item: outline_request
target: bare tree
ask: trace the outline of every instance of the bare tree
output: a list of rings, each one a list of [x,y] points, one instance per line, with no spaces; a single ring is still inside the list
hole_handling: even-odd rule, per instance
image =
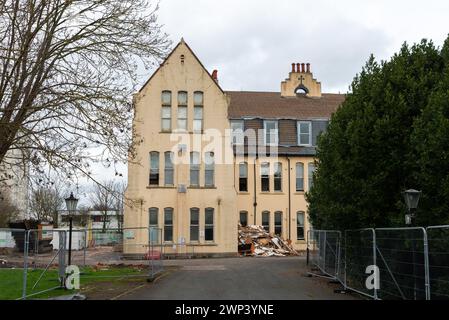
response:
[[[108,180],[103,182],[99,184],[94,184],[94,189],[90,196],[90,199],[93,209],[102,213],[102,223],[103,221],[102,231],[105,232],[107,228],[108,216],[109,211],[116,210],[115,206],[117,203],[116,196],[113,191],[116,187],[116,183],[112,180]]]
[[[0,164],[32,163],[33,176],[46,173],[51,168],[65,179],[77,179],[80,175],[92,178],[90,169],[93,162],[99,161],[106,166],[114,166],[120,161],[127,162],[129,152],[133,154],[131,122],[133,110],[131,96],[135,90],[139,79],[137,71],[141,66],[149,68],[155,65],[166,55],[171,43],[157,21],[157,5],[147,0],[0,0]],[[19,153],[9,151],[19,149]]]
[[[31,193],[30,206],[31,216],[39,221],[52,222],[56,228],[57,227],[58,221],[58,212],[63,208],[64,202],[63,194],[63,190],[58,184],[54,184],[50,186],[36,186],[32,189]]]

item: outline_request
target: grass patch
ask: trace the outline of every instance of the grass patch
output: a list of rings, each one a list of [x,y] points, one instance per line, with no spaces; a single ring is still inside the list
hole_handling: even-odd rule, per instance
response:
[[[120,286],[126,283],[145,283],[148,275],[148,267],[112,266],[97,266],[95,267],[89,267],[81,268],[80,283],[82,287],[77,291],[83,293],[91,291],[97,286],[94,284],[111,284]],[[10,300],[17,299],[22,297],[23,280],[23,269],[0,269],[0,300]],[[33,294],[59,286],[58,273],[58,269],[51,269],[46,272],[35,287],[35,284],[43,272],[43,269],[29,269],[27,277],[27,295]],[[29,297],[33,299],[44,299],[57,296],[72,294],[78,292],[74,290],[70,291],[61,288]]]

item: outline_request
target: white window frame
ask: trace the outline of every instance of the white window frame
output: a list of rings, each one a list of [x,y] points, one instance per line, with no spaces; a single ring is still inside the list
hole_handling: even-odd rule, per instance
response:
[[[297,137],[298,145],[301,146],[311,146],[312,144],[312,122],[310,121],[298,121],[297,124]],[[300,128],[301,124],[308,124],[309,128],[309,133],[308,131],[309,139],[309,140],[307,144],[302,144],[301,141],[301,133]]]
[[[276,120],[264,120],[264,145],[273,146],[274,146],[278,145],[279,141],[279,132],[278,121]],[[267,124],[269,123],[271,122],[275,123],[275,129],[276,133],[275,138],[275,142],[274,142],[267,143],[266,139],[267,137]],[[271,134],[270,132],[270,136],[271,138]]]
[[[244,120],[232,120],[230,121],[231,133],[231,139],[232,145],[243,145],[244,143]],[[235,129],[233,128],[233,124],[237,124],[240,125],[241,128]],[[241,130],[241,132],[235,132],[239,130]]]

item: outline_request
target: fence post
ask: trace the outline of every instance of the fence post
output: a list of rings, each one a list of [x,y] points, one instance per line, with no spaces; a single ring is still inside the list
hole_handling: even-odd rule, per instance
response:
[[[374,229],[372,229],[373,235],[373,264],[375,267],[375,272],[378,270],[377,265],[377,251],[376,234],[376,230]],[[377,286],[375,285],[374,288],[374,299],[377,300],[378,298]],[[376,273],[375,283],[376,285],[379,281],[380,284],[380,279],[377,279],[377,277],[380,277],[380,271],[377,275]]]
[[[25,235],[24,240],[24,261],[23,280],[23,284],[22,299],[25,300],[27,295],[27,279],[28,263],[28,259],[29,241],[30,231],[28,230],[24,230]]]
[[[423,228],[424,242],[424,257],[425,277],[425,284],[426,300],[431,300],[430,283],[429,256],[428,239],[427,230]]]

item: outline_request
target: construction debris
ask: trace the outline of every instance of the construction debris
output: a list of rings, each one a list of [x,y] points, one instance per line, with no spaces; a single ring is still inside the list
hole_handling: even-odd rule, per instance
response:
[[[239,224],[238,237],[239,246],[238,247],[239,253],[243,255],[258,256],[279,256],[281,257],[291,255],[300,255],[291,245],[291,240],[286,241],[276,235],[271,234],[265,230],[263,226],[253,225],[249,225],[244,227]]]

